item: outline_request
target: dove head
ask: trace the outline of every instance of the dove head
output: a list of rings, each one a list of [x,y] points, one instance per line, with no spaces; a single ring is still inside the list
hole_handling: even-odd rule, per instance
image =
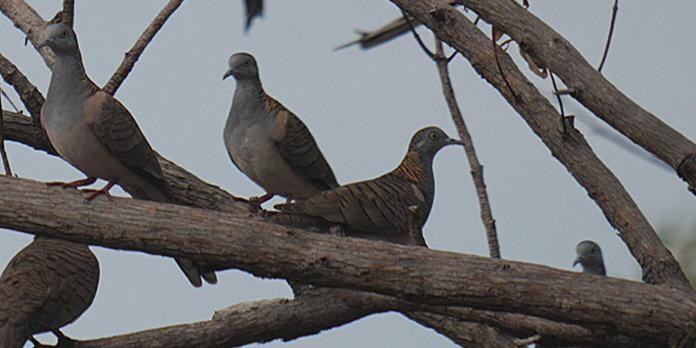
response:
[[[579,243],[576,247],[576,252],[577,256],[572,266],[579,264],[583,267],[583,272],[600,275],[606,275],[601,249],[597,243],[587,240]]]
[[[43,32],[43,40],[39,47],[49,47],[58,56],[79,54],[79,50],[76,35],[70,26],[62,23],[55,23],[57,24],[52,24],[46,27]]]
[[[237,80],[255,80],[259,77],[257,64],[255,58],[249,53],[240,52],[232,55],[229,59],[228,63],[229,67],[223,77],[223,80],[232,75]]]
[[[444,147],[450,145],[464,145],[462,142],[448,137],[444,131],[437,127],[431,126],[433,127],[427,127],[420,130],[414,134],[409,145],[409,152],[415,152],[419,154],[421,158],[428,158],[432,159],[439,150]]]

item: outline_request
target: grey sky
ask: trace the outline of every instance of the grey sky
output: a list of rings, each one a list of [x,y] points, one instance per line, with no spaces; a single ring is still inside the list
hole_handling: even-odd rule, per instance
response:
[[[373,29],[399,15],[397,9],[387,1],[268,1],[264,18],[256,21],[249,34],[244,36],[241,0],[186,1],[148,48],[116,96],[130,109],[155,149],[204,179],[240,196],[258,195],[262,191],[233,167],[225,151],[221,134],[235,82],[221,81],[229,54],[246,50],[256,55],[265,89],[301,117],[313,133],[341,183],[373,177],[390,170],[401,160],[412,132],[428,124],[439,125],[452,136],[456,134],[442,97],[435,68],[408,35],[368,52],[353,48],[333,53],[332,48],[355,38],[354,29]],[[569,270],[576,242],[592,238],[603,248],[609,275],[637,279],[639,272],[636,264],[599,209],[499,94],[473,71],[467,61],[458,57],[452,64],[452,80],[483,165],[504,258],[534,262]],[[97,298],[91,308],[64,332],[78,338],[93,338],[167,325],[209,319],[214,311],[239,302],[290,295],[289,288],[281,281],[260,280],[238,271],[223,271],[218,285],[193,289],[170,259],[93,247],[101,262],[102,276]],[[696,122],[692,113],[695,43],[692,23],[696,10],[695,1],[622,1],[615,36],[604,72],[625,94],[691,139],[696,135]],[[435,162],[437,195],[424,235],[432,248],[487,256],[485,236],[464,153],[459,147],[442,150]],[[77,1],[75,24],[88,73],[99,86],[105,84],[129,47],[166,1],[90,1]],[[675,221],[693,225],[696,201],[673,172],[668,172],[587,131],[586,136],[598,154],[618,176],[654,226]],[[288,343],[274,342],[268,346],[337,347],[398,345],[414,347],[452,345],[448,340],[395,314],[373,316],[325,333]],[[612,1],[563,1],[533,0],[531,10],[561,33],[592,62],[598,62],[604,45]],[[7,145],[14,170],[23,177],[49,181],[78,179],[82,175],[60,160],[15,144]],[[33,48],[23,45],[23,37],[4,16],[0,23],[0,51],[17,64],[44,93],[51,75]],[[5,231],[0,234],[0,268],[31,239],[28,235]],[[54,16],[62,1],[30,1],[45,19]],[[531,77],[547,95],[551,92],[550,81]]]

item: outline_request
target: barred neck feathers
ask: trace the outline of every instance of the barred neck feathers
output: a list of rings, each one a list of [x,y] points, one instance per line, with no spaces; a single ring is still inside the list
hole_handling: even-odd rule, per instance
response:
[[[418,153],[410,150],[399,165],[392,173],[413,184],[420,186],[432,178],[432,166],[429,168],[425,168],[424,164]]]

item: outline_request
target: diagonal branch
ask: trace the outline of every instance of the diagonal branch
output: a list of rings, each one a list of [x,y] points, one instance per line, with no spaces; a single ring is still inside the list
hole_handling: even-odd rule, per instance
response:
[[[696,195],[696,144],[627,97],[590,64],[567,40],[538,18],[514,2],[507,0],[460,0],[464,5],[473,10],[485,20],[514,39],[522,49],[547,67],[563,80],[568,89],[572,91],[571,95],[600,118],[627,137],[671,166]],[[431,10],[437,7],[446,8],[441,2],[429,0],[420,5]],[[398,4],[411,1],[391,1]]]
[[[40,43],[42,32],[47,23],[36,11],[22,0],[0,0],[0,10],[6,17],[12,21],[14,25],[26,35],[26,39],[30,42],[41,55],[47,66],[52,66],[53,62],[54,56],[51,50],[47,48],[40,50],[38,47]]]
[[[183,2],[183,0],[170,0],[141,35],[131,49],[125,53],[125,58],[109,80],[102,89],[109,94],[114,95],[117,90],[126,78],[145,49],[170,16],[174,13]]]
[[[326,287],[348,288],[391,296],[413,303],[432,306],[462,306],[488,310],[503,310],[571,323],[645,340],[646,344],[696,343],[696,300],[691,293],[645,284],[554,269],[549,267],[393,244],[306,232],[282,227],[253,217],[245,217],[182,206],[119,198],[86,202],[81,194],[75,191],[50,188],[41,183],[19,178],[0,177],[0,227],[117,249],[134,250],[174,257],[183,257],[221,269],[237,268],[262,277],[284,278],[292,281]]]
[[[488,243],[490,256],[494,258],[499,258],[501,257],[495,222],[492,213],[483,174],[483,168],[477,156],[472,138],[464,121],[460,108],[459,108],[449,75],[448,62],[447,58],[444,54],[442,41],[436,38],[436,52],[434,57],[437,67],[442,86],[443,91],[452,119],[455,124],[461,140],[465,145],[465,152],[467,156],[473,181],[475,186],[480,207],[480,213],[486,232]]]
[[[39,91],[37,87],[33,85],[19,69],[8,59],[1,54],[0,55],[0,74],[5,81],[14,88],[31,116],[36,124],[40,123],[39,119],[42,106],[44,102],[44,98]]]
[[[648,283],[665,285],[686,290],[690,292],[694,291],[674,257],[663,244],[641,211],[620,182],[595,154],[580,132],[570,128],[566,134],[562,132],[556,121],[561,117],[549,102],[518,69],[508,54],[504,52],[497,52],[506,77],[516,92],[517,96],[513,96],[506,87],[496,67],[496,58],[489,48],[490,39],[484,34],[460,12],[436,0],[390,0],[434,31],[439,38],[458,51],[469,60],[473,68],[499,91],[551,151],[552,155],[562,163],[600,208],[611,225],[620,231],[620,236],[643,269],[643,280]]]
[[[0,157],[1,157],[4,169],[6,175],[12,176],[12,173],[8,157],[6,151],[4,141],[5,140],[4,135],[4,128],[3,119],[4,118],[0,117]],[[0,97],[0,110],[2,110],[2,97]]]
[[[71,27],[73,27],[74,17],[74,0],[63,0],[62,20],[61,21]]]

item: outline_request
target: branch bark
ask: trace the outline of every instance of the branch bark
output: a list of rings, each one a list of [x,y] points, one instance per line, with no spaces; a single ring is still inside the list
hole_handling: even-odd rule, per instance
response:
[[[517,95],[511,94],[497,68],[494,54],[490,47],[491,40],[461,13],[438,0],[390,0],[395,4],[429,27],[441,40],[460,52],[478,73],[499,91],[551,151],[552,155],[558,159],[598,205],[612,226],[620,231],[620,236],[643,269],[643,281],[653,284],[662,284],[694,293],[694,290],[671,253],[662,243],[650,224],[620,182],[595,154],[580,132],[571,127],[567,133],[563,133],[557,121],[561,116],[549,102],[517,68],[508,54],[499,50],[497,54],[506,78]]]
[[[74,17],[74,0],[63,0],[62,20],[62,24],[63,22],[71,27],[73,27]]]
[[[489,200],[483,174],[483,168],[477,156],[472,138],[465,123],[460,109],[458,105],[450,77],[448,67],[449,61],[444,54],[442,40],[436,39],[436,49],[434,57],[442,87],[443,93],[453,121],[454,122],[461,140],[465,145],[465,152],[470,166],[470,170],[479,202],[481,218],[485,228],[489,249],[490,256],[494,258],[501,258],[500,248],[497,233],[496,227]]]
[[[696,344],[696,300],[690,293],[622,280],[557,270],[548,267],[385,243],[304,232],[265,222],[259,218],[244,218],[234,215],[174,205],[127,199],[85,201],[77,191],[50,188],[41,183],[16,178],[0,177],[0,227],[66,239],[88,244],[185,258],[222,268],[238,268],[262,277],[277,277],[318,286],[346,288],[377,293],[424,305],[466,306],[486,310],[503,310],[601,329],[643,340],[650,344]]]
[[[515,2],[507,0],[461,0],[460,2],[480,15],[483,19],[511,37],[527,52],[537,60],[546,64],[549,69],[563,80],[568,89],[572,91],[571,95],[596,115],[637,144],[672,167],[682,179],[688,183],[691,190],[696,194],[696,144],[627,97],[590,64],[567,40],[538,18]],[[391,1],[398,4],[403,1]],[[434,4],[431,0],[427,3]]]
[[[6,82],[14,88],[17,93],[36,124],[40,124],[40,114],[44,99],[37,87],[33,85],[19,69],[8,59],[1,54],[0,55],[0,74]]]
[[[54,58],[52,51],[46,47],[40,51],[38,47],[40,43],[42,32],[47,23],[37,12],[22,0],[0,0],[0,10],[6,17],[12,21],[15,26],[25,34],[27,39],[41,55],[48,67],[52,66]]]
[[[117,90],[126,78],[145,49],[170,16],[174,13],[183,2],[183,0],[170,0],[141,35],[131,49],[125,53],[125,58],[109,80],[102,89],[110,95],[114,95]]]
[[[8,157],[6,151],[4,141],[5,141],[4,136],[4,128],[3,119],[4,118],[0,117],[0,157],[1,157],[4,169],[6,175],[12,176],[12,173]],[[2,98],[0,95],[0,110],[2,110]]]

